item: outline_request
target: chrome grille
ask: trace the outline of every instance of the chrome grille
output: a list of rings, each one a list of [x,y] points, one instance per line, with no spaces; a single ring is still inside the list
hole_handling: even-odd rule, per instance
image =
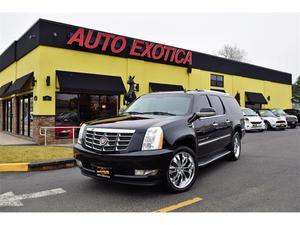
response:
[[[263,123],[259,121],[257,122],[254,121],[250,123],[255,124],[260,124]]]
[[[128,147],[135,130],[119,129],[94,128],[87,128],[85,139],[85,145],[88,149],[93,151],[96,152],[104,152],[123,151],[127,150]],[[104,138],[105,142],[105,144],[101,143],[101,142]]]

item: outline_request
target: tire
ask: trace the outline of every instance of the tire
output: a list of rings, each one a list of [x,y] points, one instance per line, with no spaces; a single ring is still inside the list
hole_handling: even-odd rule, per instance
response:
[[[197,177],[198,168],[197,161],[195,155],[195,154],[190,148],[183,146],[179,146],[181,147],[176,148],[172,157],[169,162],[165,172],[164,173],[163,178],[163,182],[166,189],[174,193],[178,193],[186,191],[193,185]],[[183,171],[181,166],[180,166],[184,161],[185,165],[190,166],[189,170],[185,172]],[[187,161],[186,161],[182,158],[187,157]],[[186,179],[185,183],[183,177],[185,176],[187,180]],[[188,178],[188,175],[190,175],[190,178]],[[175,180],[175,177],[179,177],[177,178]],[[178,164],[176,162],[177,160]]]
[[[292,129],[295,129],[297,125],[295,124],[290,126]]]
[[[228,156],[228,159],[232,161],[237,161],[239,159],[241,152],[241,141],[240,134],[237,132],[235,132],[232,137],[231,145],[230,143],[228,150],[229,148],[230,152]]]
[[[271,130],[272,127],[271,126],[268,121],[265,121],[266,130]]]

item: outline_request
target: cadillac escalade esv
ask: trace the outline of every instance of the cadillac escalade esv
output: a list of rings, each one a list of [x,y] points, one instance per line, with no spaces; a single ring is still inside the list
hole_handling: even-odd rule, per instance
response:
[[[201,90],[187,91],[152,93],[140,97],[136,100],[123,112],[118,117],[87,122],[81,126],[78,141],[74,148],[74,155],[82,173],[93,178],[102,179],[120,183],[146,185],[156,185],[162,183],[170,190],[174,192],[182,192],[188,190],[193,184],[197,176],[198,168],[225,156],[234,161],[239,159],[241,152],[241,140],[245,133],[243,115],[240,106],[234,98],[225,93]]]

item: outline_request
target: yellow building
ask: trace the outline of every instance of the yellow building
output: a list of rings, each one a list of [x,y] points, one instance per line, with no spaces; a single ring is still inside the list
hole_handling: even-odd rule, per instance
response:
[[[249,64],[228,60],[218,57],[188,50],[113,34],[40,19],[17,41],[12,44],[0,57],[0,129],[17,134],[32,137],[37,143],[42,143],[44,139],[39,133],[41,127],[71,127],[78,126],[81,122],[101,117],[115,116],[120,108],[124,106],[124,94],[128,89],[127,81],[130,76],[135,76],[135,92],[137,96],[156,91],[204,89],[216,90],[226,92],[236,98],[242,107],[261,108],[291,108],[291,74]],[[73,136],[73,130],[65,128],[57,128],[48,133],[50,142],[61,142]]]

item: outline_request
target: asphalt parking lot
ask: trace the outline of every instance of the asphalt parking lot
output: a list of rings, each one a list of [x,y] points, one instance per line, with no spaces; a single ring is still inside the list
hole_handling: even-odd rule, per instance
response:
[[[81,175],[78,168],[74,168],[43,172],[15,173],[0,173],[0,211],[15,211],[19,212],[28,211],[36,212],[53,211],[59,212],[70,211],[99,212],[152,212],[175,204],[184,202],[198,197],[202,201],[188,202],[181,207],[170,211],[183,212],[218,212],[289,211],[300,211],[300,126],[296,129],[288,129],[284,131],[269,131],[262,133],[247,133],[242,142],[242,154],[240,160],[233,162],[222,159],[200,170],[198,177],[193,187],[187,192],[179,194],[170,194],[160,187],[143,187],[104,183]],[[58,188],[64,189],[63,193],[41,197],[30,198],[22,200],[22,206],[9,206],[1,205],[5,200],[4,193],[11,192],[15,195],[38,192]]]

